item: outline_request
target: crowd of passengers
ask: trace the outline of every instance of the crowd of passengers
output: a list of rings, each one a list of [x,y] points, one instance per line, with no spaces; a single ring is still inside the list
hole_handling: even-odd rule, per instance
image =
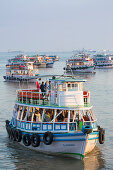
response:
[[[18,120],[23,120],[37,122],[41,122],[41,119],[43,119],[43,122],[50,122],[54,120],[55,122],[67,122],[68,120],[68,110],[66,110],[62,111],[57,109],[56,111],[55,121],[54,119],[54,113],[55,113],[54,109],[45,109],[45,112],[42,108],[33,108],[35,109],[31,108],[29,111],[28,108],[23,108],[22,106],[19,110],[19,107],[15,108],[14,107],[13,116],[14,117],[20,119]],[[87,115],[87,111],[83,117],[81,117],[79,113],[75,113],[72,109],[72,111],[70,111],[70,120],[69,120],[70,122],[81,121],[90,121],[90,120],[91,117],[92,122],[93,120],[91,114],[89,119],[88,113]],[[43,112],[43,110],[44,111],[44,115]]]
[[[45,95],[47,91],[51,91],[51,81],[48,82],[47,80],[44,84],[44,81],[42,81],[41,85],[38,81],[38,79],[36,83],[37,89],[39,92],[41,90],[43,97]]]

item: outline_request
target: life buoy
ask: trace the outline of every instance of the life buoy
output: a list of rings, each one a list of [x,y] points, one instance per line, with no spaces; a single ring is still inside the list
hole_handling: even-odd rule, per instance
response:
[[[105,137],[105,130],[102,128],[100,128],[99,133],[99,143],[102,144],[104,143]]]
[[[23,142],[25,146],[29,146],[31,144],[31,140],[29,134],[25,134],[23,137]]]
[[[33,134],[31,138],[31,143],[33,147],[38,147],[40,144],[40,136],[37,134]]]
[[[85,126],[82,126],[82,131],[85,135],[85,133],[88,134],[92,132],[92,127],[89,125]]]
[[[52,143],[53,139],[53,134],[50,132],[45,132],[43,138],[44,144],[49,145]]]
[[[21,142],[22,136],[22,132],[20,130],[16,130],[15,133],[16,140],[17,142]]]

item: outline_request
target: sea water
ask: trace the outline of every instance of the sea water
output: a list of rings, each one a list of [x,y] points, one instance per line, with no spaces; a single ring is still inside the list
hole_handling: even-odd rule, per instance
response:
[[[12,112],[16,98],[16,90],[19,88],[30,88],[35,87],[35,84],[26,84],[22,83],[22,84],[17,83],[5,82],[3,77],[6,73],[5,65],[8,59],[13,57],[17,54],[11,53],[0,53],[0,169],[2,170],[6,169],[29,170],[27,169],[34,170],[36,169],[41,170],[56,170],[61,169],[68,170],[75,170],[73,169],[80,170],[85,169],[85,170],[108,169],[113,169],[113,69],[104,69],[94,70],[97,72],[94,74],[75,74],[76,78],[82,78],[87,80],[85,86],[91,93],[91,102],[94,108],[95,115],[97,119],[98,125],[105,129],[105,142],[102,146],[98,143],[94,150],[91,153],[87,154],[83,161],[72,158],[59,156],[53,156],[47,155],[30,150],[24,147],[17,143],[12,141],[8,138],[7,133],[5,127],[5,119],[11,120]],[[65,61],[71,57],[72,53],[67,53],[49,53],[52,55],[57,55],[60,57],[59,61],[55,62],[53,68],[47,68],[39,69],[39,75],[60,75],[64,74],[63,66],[65,68]],[[32,52],[28,55],[33,54]]]

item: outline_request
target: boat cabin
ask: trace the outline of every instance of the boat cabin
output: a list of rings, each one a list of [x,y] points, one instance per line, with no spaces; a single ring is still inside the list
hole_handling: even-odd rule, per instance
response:
[[[91,125],[94,129],[98,127],[97,126],[95,116],[93,112],[92,107],[88,108],[80,109],[67,109],[43,107],[29,106],[25,105],[15,104],[12,117],[12,121],[11,122],[13,126],[19,129],[26,131],[36,132],[45,133],[46,131],[59,132],[67,132],[72,131],[70,132],[80,131],[82,130],[82,126],[85,125]]]

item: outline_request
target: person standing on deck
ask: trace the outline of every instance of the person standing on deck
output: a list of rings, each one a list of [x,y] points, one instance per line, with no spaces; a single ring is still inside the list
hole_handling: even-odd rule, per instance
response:
[[[46,91],[45,89],[44,82],[42,82],[42,85],[41,83],[40,87],[42,94],[42,96],[44,96]]]

